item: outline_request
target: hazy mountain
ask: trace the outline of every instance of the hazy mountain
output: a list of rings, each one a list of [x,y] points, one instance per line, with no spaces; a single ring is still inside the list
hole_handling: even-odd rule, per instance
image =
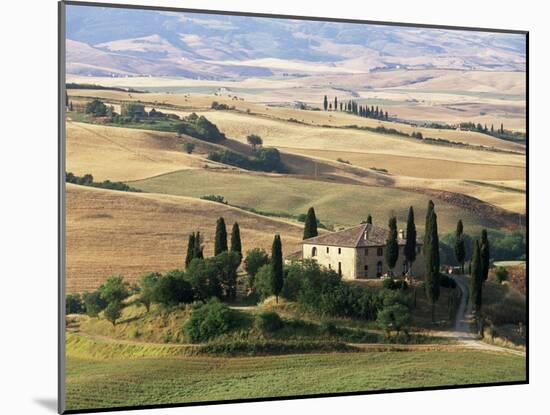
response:
[[[518,35],[427,29],[374,25],[350,24],[188,13],[178,13],[83,6],[67,6],[67,71],[75,74],[109,76],[140,75],[216,78],[246,76],[264,76],[282,73],[305,74],[332,73],[360,73],[375,69],[399,67],[499,70],[525,70],[525,40],[523,35]]]

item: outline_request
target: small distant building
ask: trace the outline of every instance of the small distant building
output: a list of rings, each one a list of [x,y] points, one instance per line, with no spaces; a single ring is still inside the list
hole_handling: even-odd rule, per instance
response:
[[[389,272],[384,256],[389,231],[371,224],[362,224],[357,226],[340,231],[325,234],[312,238],[307,239],[302,242],[302,258],[314,260],[324,267],[335,270],[346,280],[374,278],[378,278]],[[409,272],[408,264],[405,259],[404,250],[406,241],[404,233],[401,229],[398,234],[399,255],[394,270],[394,275],[405,275]],[[421,242],[417,240],[416,248],[417,252],[415,261],[412,267],[412,276],[422,275],[424,267]]]

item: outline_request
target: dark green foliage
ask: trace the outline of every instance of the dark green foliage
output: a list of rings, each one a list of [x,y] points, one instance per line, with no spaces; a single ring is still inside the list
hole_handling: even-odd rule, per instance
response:
[[[506,268],[504,267],[497,267],[496,271],[495,272],[495,277],[497,281],[501,284],[508,279],[508,272]]]
[[[300,263],[293,263],[285,268],[285,274],[283,288],[281,292],[281,296],[287,300],[296,301],[302,286],[302,279],[303,265]]]
[[[224,134],[220,132],[216,125],[212,123],[202,115],[198,116],[194,113],[193,113],[183,119],[181,123],[176,126],[176,132],[179,134],[185,134],[209,142],[219,142],[225,140],[226,138]]]
[[[265,299],[273,294],[272,279],[273,281],[272,272],[272,268],[270,264],[268,264],[260,267],[256,273],[253,282],[253,286],[255,291],[258,295],[261,300]]]
[[[471,268],[470,293],[470,297],[476,314],[479,314],[482,304],[482,288],[483,282],[482,265],[482,261],[480,251],[480,245],[478,240],[476,239],[474,243],[474,247]]]
[[[327,111],[328,105],[328,100],[326,94],[324,97],[323,104],[324,110]]]
[[[185,277],[190,283],[192,287],[195,299],[205,301],[212,297],[222,298],[222,288],[217,265],[210,259],[195,258],[190,263],[186,271]]]
[[[284,169],[280,159],[280,155],[278,150],[274,148],[262,148],[254,152],[254,157],[250,158],[240,153],[229,150],[213,151],[209,152],[208,157],[209,160],[221,163],[235,166],[249,170],[273,172],[283,172]]]
[[[458,263],[461,267],[461,272],[464,273],[464,264],[466,257],[466,251],[462,220],[458,220],[457,227],[455,235],[455,242],[454,249],[455,257]]]
[[[66,314],[81,314],[85,312],[85,308],[83,300],[81,294],[75,293],[77,294],[66,294]]]
[[[223,217],[219,217],[217,221],[216,226],[215,240],[214,255],[218,255],[228,250],[227,235],[226,227],[225,222]]]
[[[141,104],[133,102],[126,102],[128,103],[123,103],[121,106],[121,116],[126,117],[144,117],[147,115],[143,104]]]
[[[211,105],[211,108],[215,110],[229,110],[234,109],[234,106],[230,106],[226,104],[220,103],[216,102],[218,101],[213,101]]]
[[[86,104],[85,108],[85,112],[86,114],[90,114],[96,117],[101,116],[105,116],[107,113],[107,106],[101,101],[97,99],[94,99]]]
[[[487,280],[490,266],[490,245],[488,237],[487,230],[483,229],[482,231],[480,245],[480,257],[483,282]]]
[[[307,212],[305,221],[303,237],[304,240],[310,238],[318,236],[318,230],[317,226],[318,222],[316,217],[314,208],[310,207]]]
[[[190,142],[187,142],[183,144],[183,148],[186,153],[191,154],[195,148],[195,144]]]
[[[377,313],[377,322],[380,328],[385,331],[389,337],[394,330],[398,335],[403,329],[407,335],[407,329],[411,322],[411,318],[410,311],[405,300],[401,297],[390,295],[385,295],[383,302],[383,308]]]
[[[192,260],[195,256],[195,238],[196,236],[194,232],[193,233],[189,235],[187,249],[185,261],[185,267],[187,268]]]
[[[397,237],[397,224],[396,219],[397,218],[393,217],[389,219],[388,227],[389,225],[389,233],[388,238],[386,241],[386,247],[384,251],[385,257],[386,262],[390,270],[390,274],[393,275],[393,268],[395,267],[399,254],[399,247]]]
[[[205,200],[213,201],[218,203],[227,204],[229,204],[228,203],[222,195],[216,195],[210,194],[212,195],[205,195],[200,197],[200,199]]]
[[[146,308],[147,312],[149,312],[151,303],[154,301],[154,296],[156,285],[161,277],[161,273],[153,272],[145,275],[140,279],[139,284],[139,294],[138,301],[143,304]]]
[[[203,253],[203,249],[201,236],[199,230],[195,235],[194,250],[194,254],[193,258],[197,258],[201,259],[204,257]]]
[[[83,301],[85,306],[86,314],[91,317],[97,317],[100,312],[104,310],[107,305],[107,301],[102,298],[98,290],[91,292],[83,294]]]
[[[280,329],[283,327],[283,322],[279,315],[275,312],[270,311],[266,311],[261,313],[256,316],[254,324],[257,329],[265,333],[271,333]]]
[[[439,284],[439,241],[437,227],[437,217],[434,208],[434,203],[430,200],[428,204],[426,219],[424,243],[425,275],[425,289],[427,297],[431,304],[432,310],[432,322],[435,317],[435,304],[439,298],[440,293]]]
[[[154,302],[167,306],[174,306],[183,303],[192,303],[194,295],[191,284],[184,278],[184,272],[177,270],[173,270],[168,272],[159,279],[154,288],[153,295]]]
[[[440,287],[455,289],[457,286],[456,281],[451,277],[445,274],[440,274],[439,277],[439,281]]]
[[[215,298],[211,298],[206,304],[197,304],[193,309],[189,318],[184,327],[184,331],[192,342],[202,342],[207,341],[230,331],[233,326],[233,313],[231,309]]]
[[[99,287],[98,290],[102,299],[109,303],[114,302],[118,302],[120,303],[124,300],[130,295],[129,288],[129,284],[123,280],[122,276],[110,276],[104,284]]]
[[[214,265],[218,276],[222,291],[222,297],[229,299],[233,299],[236,297],[237,275],[237,269],[240,263],[241,259],[240,255],[236,252],[231,252],[225,251],[214,257],[205,259],[205,261]]]
[[[276,234],[274,238],[272,246],[271,262],[272,276],[272,281],[271,286],[273,295],[277,296],[276,297],[276,302],[278,302],[278,297],[282,289],[284,283],[283,264],[282,245],[280,235]]]
[[[240,232],[239,223],[235,222],[232,227],[231,238],[231,252],[234,252],[238,254],[239,258],[239,263],[242,259],[242,248]]]
[[[104,311],[104,317],[115,326],[116,325],[116,321],[120,318],[123,307],[121,302],[119,301],[111,301],[107,306]]]
[[[247,141],[253,148],[255,151],[257,146],[261,146],[263,143],[263,141],[261,137],[255,134],[251,134],[247,136]]]
[[[351,286],[343,282],[336,272],[322,268],[314,260],[308,260],[298,263],[292,264],[287,271],[287,279],[289,287],[284,289],[288,299],[296,299],[302,308],[323,316],[331,316],[354,317],[370,320],[374,320],[381,303],[381,299],[377,294],[365,289]]]
[[[385,278],[383,282],[383,288],[390,290],[406,290],[408,289],[408,285],[406,281],[404,280],[395,280],[391,278]]]
[[[132,187],[122,182],[111,182],[110,180],[106,180],[102,182],[94,182],[92,174],[86,174],[81,177],[77,176],[70,172],[66,172],[66,183],[72,183],[82,185],[109,189],[114,190],[133,192],[141,192],[141,190]]]
[[[148,313],[152,303],[154,300],[155,288],[157,283],[161,276],[161,274],[157,272],[151,272],[148,274],[146,274],[140,278],[139,283],[139,294],[138,301],[146,307]]]
[[[410,206],[408,213],[406,235],[406,242],[404,250],[404,254],[408,263],[409,274],[411,271],[412,265],[416,259],[416,252],[417,236],[416,227],[414,219],[414,211],[412,206]]]
[[[372,218],[371,214],[369,214],[366,221],[367,224],[372,224],[373,222],[372,223]]]
[[[247,252],[244,262],[244,268],[247,273],[249,277],[249,285],[250,287],[254,286],[254,278],[259,269],[263,266],[269,263],[269,259],[268,255],[266,251],[260,248],[255,248]]]

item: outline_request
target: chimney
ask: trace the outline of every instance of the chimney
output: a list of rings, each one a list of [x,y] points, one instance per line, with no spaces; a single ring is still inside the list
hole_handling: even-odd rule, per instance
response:
[[[367,227],[369,226],[365,227],[364,233],[363,237],[364,235],[364,240],[368,240],[368,231],[369,227]]]
[[[404,233],[403,229],[399,229],[399,230],[398,234],[400,239],[405,239]]]

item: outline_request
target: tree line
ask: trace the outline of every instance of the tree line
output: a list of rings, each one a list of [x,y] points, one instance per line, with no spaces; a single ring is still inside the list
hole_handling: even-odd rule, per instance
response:
[[[383,120],[389,120],[388,112],[377,106],[371,106],[358,104],[357,102],[352,100],[346,101],[338,101],[338,97],[334,97],[334,100],[329,100],[326,94],[323,100],[323,107],[325,111],[339,111],[354,114],[362,117]]]

